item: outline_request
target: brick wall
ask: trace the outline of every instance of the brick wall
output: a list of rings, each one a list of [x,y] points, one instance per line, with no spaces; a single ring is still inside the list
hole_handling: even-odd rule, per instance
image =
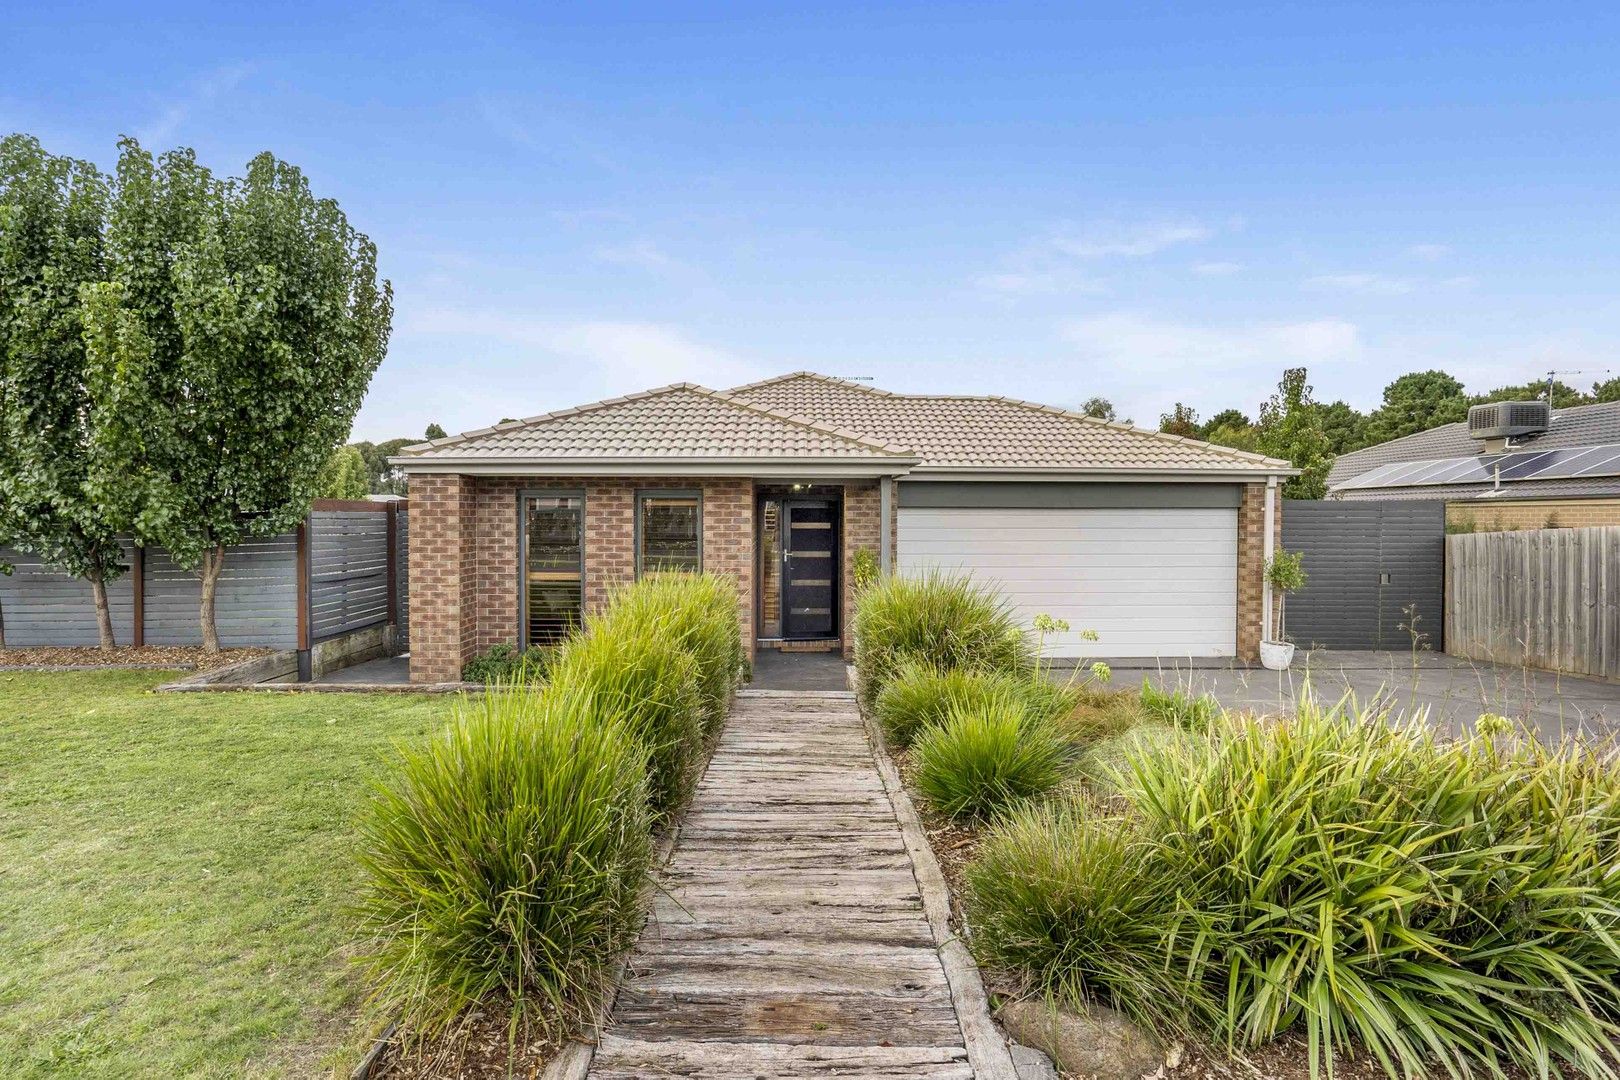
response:
[[[1498,501],[1480,500],[1447,503],[1446,515],[1448,526],[1471,526],[1480,531],[1497,531],[1620,525],[1620,499],[1608,498],[1550,499]]]
[[[471,572],[477,564],[473,550],[472,485],[468,479],[457,475],[416,475],[411,478],[411,542],[409,547],[411,678],[415,683],[459,680],[461,667],[471,652],[473,641],[467,630],[476,621]]]
[[[739,620],[750,655],[753,647],[754,554],[753,549],[753,481],[746,479],[648,478],[531,478],[430,475],[412,477],[411,618],[413,682],[458,680],[462,663],[498,642],[520,642],[519,494],[523,491],[584,491],[585,500],[585,600],[587,612],[602,607],[615,587],[634,580],[634,508],[637,489],[699,490],[703,493],[704,570],[733,578],[739,589]]]
[[[845,484],[843,490],[843,509],[841,615],[842,645],[845,656],[852,656],[854,642],[852,625],[854,610],[854,556],[858,550],[869,550],[876,556],[881,542],[880,493],[876,482]]]
[[[1264,510],[1266,486],[1262,484],[1245,484],[1238,516],[1238,560],[1237,655],[1240,660],[1257,663],[1262,630],[1264,557]],[[1281,546],[1282,502],[1280,487],[1275,497],[1273,546]],[[1273,599],[1273,619],[1276,613]]]

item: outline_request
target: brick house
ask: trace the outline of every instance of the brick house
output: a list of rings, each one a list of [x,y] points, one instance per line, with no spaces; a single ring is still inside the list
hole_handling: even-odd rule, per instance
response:
[[[864,551],[885,571],[964,571],[999,588],[1023,619],[1043,611],[1071,622],[1073,633],[1048,638],[1048,651],[1058,657],[1226,656],[1253,659],[1264,631],[1262,565],[1280,529],[1279,479],[1293,473],[1286,462],[1008,398],[897,394],[802,371],[722,392],[682,383],[407,447],[392,461],[411,478],[411,679],[420,683],[455,680],[467,659],[495,644],[554,642],[621,584],[653,569],[698,570],[726,575],[738,585],[738,619],[748,648],[849,648],[854,563]]]

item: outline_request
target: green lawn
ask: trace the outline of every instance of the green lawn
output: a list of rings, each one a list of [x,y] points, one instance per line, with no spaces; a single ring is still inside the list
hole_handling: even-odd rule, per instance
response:
[[[366,1037],[352,1022],[359,989],[346,957],[351,934],[343,911],[354,887],[352,821],[366,789],[396,741],[421,738],[449,713],[447,698],[392,695],[226,693],[154,694],[149,690],[173,675],[155,672],[0,673],[0,1077],[312,1076],[353,1062]]]

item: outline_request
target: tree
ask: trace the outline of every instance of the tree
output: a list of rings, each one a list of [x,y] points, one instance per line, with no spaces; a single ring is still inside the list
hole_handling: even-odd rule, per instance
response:
[[[1284,497],[1299,499],[1321,499],[1326,493],[1325,479],[1332,462],[1327,439],[1322,429],[1319,408],[1313,403],[1306,368],[1291,368],[1284,371],[1277,392],[1261,407],[1259,429],[1261,451],[1270,456],[1286,459],[1302,471],[1300,475],[1289,479],[1284,486]]]
[[[300,171],[266,153],[252,159],[243,178],[218,180],[185,149],[155,159],[132,139],[124,139],[107,231],[108,280],[83,291],[94,434],[92,480],[93,493],[118,510],[140,542],[164,545],[178,564],[201,572],[200,618],[205,650],[219,650],[214,610],[216,588],[229,546],[253,536],[275,535],[293,527],[306,513],[319,471],[331,448],[345,438],[369,381],[385,353],[392,317],[392,287],[377,281],[375,245],[351,227],[335,201],[315,199]]]
[[[1080,405],[1080,412],[1087,416],[1107,421],[1114,421],[1116,417],[1116,408],[1107,398],[1100,396],[1093,396]]]
[[[1229,423],[1205,432],[1203,438],[1210,443],[1256,453],[1261,453],[1259,430],[1252,424],[1246,423],[1240,425]]]
[[[103,226],[109,198],[108,180],[90,163],[51,155],[31,136],[13,135],[0,141],[0,446],[0,539],[90,583],[102,649],[116,645],[105,585],[125,572],[114,519],[90,490],[90,412],[86,381],[87,360],[79,292],[104,276]]]
[[[366,464],[361,452],[354,446],[340,446],[335,449],[322,465],[316,480],[316,497],[346,500],[356,500],[365,498],[369,488]]]
[[[435,422],[431,422],[427,426],[424,437],[427,440],[446,439],[447,435],[444,428]]]
[[[1620,400],[1620,377],[1614,377],[1603,381],[1594,382],[1591,398],[1594,403],[1604,403]]]
[[[1383,391],[1383,405],[1370,415],[1366,435],[1368,446],[1442,425],[1466,419],[1468,402],[1460,382],[1443,371],[1430,370],[1403,375],[1391,382]]]
[[[1548,383],[1543,379],[1516,386],[1504,386],[1474,397],[1470,401],[1471,405],[1506,401],[1545,401],[1548,397]],[[1553,408],[1559,409],[1592,403],[1597,399],[1555,378],[1553,382],[1551,403]]]
[[[1159,428],[1161,432],[1192,438],[1199,438],[1200,432],[1196,410],[1178,401],[1171,412],[1161,416]]]
[[[1331,453],[1337,455],[1360,449],[1368,445],[1367,436],[1369,418],[1342,400],[1319,406],[1322,428],[1328,440]]]
[[[1229,408],[1218,412],[1202,425],[1200,431],[1200,437],[1208,439],[1211,433],[1222,428],[1246,428],[1252,426],[1249,417],[1240,410],[1233,408]]]

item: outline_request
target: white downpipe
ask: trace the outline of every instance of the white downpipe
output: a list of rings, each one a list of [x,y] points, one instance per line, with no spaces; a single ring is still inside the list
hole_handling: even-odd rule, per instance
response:
[[[1267,481],[1264,505],[1262,550],[1263,554],[1263,575],[1265,566],[1269,564],[1274,554],[1274,529],[1276,517],[1277,476],[1269,476]],[[1273,604],[1272,591],[1269,581],[1263,576],[1262,591],[1262,641],[1273,641]]]
[[[890,477],[882,477],[879,482],[880,496],[880,532],[879,557],[880,571],[885,577],[892,572],[891,544],[893,540],[894,520],[894,480]]]

